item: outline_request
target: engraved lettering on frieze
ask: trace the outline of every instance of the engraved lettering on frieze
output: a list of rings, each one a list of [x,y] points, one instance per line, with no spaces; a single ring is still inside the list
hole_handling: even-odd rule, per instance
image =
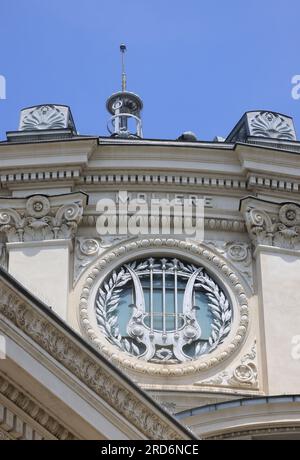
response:
[[[151,192],[153,193],[145,192],[127,192],[127,200],[128,202],[132,200],[137,200],[137,203],[145,203],[150,204],[153,199],[158,201],[162,199],[169,200],[170,202],[174,200],[179,206],[184,203],[184,199],[188,199],[191,204],[195,204],[197,200],[204,200],[204,208],[213,208],[214,203],[213,202],[213,197],[200,195],[196,194],[185,194],[167,193],[163,193]],[[118,204],[120,200],[119,192],[115,193],[115,200]]]

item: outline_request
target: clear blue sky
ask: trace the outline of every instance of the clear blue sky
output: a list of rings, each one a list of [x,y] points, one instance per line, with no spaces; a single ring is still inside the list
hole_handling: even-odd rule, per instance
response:
[[[151,138],[177,138],[184,130],[193,130],[200,140],[210,140],[216,135],[227,135],[245,111],[255,109],[266,109],[285,113],[294,117],[299,138],[300,134],[300,100],[296,101],[291,98],[291,77],[300,73],[299,46],[300,42],[300,4],[299,0],[89,0],[0,0],[0,73],[7,79],[7,101],[0,100],[0,138],[4,138],[6,131],[17,129],[20,108],[43,103],[59,103],[71,106],[77,127],[81,134],[106,135],[106,124],[108,117],[105,107],[106,98],[120,88],[120,67],[119,44],[123,42],[128,46],[127,59],[128,89],[140,95],[144,102],[144,136]]]

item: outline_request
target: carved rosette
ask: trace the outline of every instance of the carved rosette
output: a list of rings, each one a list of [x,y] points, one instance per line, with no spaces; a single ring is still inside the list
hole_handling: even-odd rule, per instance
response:
[[[76,238],[75,245],[74,270],[74,277],[73,281],[75,285],[79,279],[84,272],[97,258],[103,252],[107,249],[117,244],[121,241],[130,240],[134,238],[127,238],[127,236],[116,236],[118,235],[111,236],[107,235],[100,238],[92,238],[80,237]]]
[[[248,198],[242,201],[241,209],[244,214],[249,235],[254,245],[265,245],[288,249],[296,250],[300,250],[300,205],[293,203],[278,204],[264,201],[254,198]]]
[[[245,242],[233,241],[226,242],[224,241],[206,241],[205,244],[217,251],[225,257],[228,261],[234,265],[237,269],[244,277],[249,284],[249,286],[253,287],[253,279],[252,260],[251,245]]]
[[[5,234],[8,242],[21,242],[51,240],[62,239],[70,239],[74,237],[78,225],[81,220],[83,212],[83,208],[86,198],[84,194],[64,195],[66,199],[64,204],[59,197],[48,197],[41,195],[35,195],[25,200],[13,199],[9,200],[3,199],[0,200],[0,232]]]
[[[242,357],[239,363],[229,369],[218,374],[212,378],[201,381],[197,383],[198,385],[207,386],[229,387],[240,388],[247,388],[251,390],[257,390],[259,387],[258,373],[257,356],[257,350],[256,341],[255,341],[250,351]]]
[[[95,260],[100,253],[101,248],[100,245],[100,239],[79,237],[80,238],[76,238],[75,246],[74,269],[74,284],[78,280],[81,274],[85,269],[87,267]]]

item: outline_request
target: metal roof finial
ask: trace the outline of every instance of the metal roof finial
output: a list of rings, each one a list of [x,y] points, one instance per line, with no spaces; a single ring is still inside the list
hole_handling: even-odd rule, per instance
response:
[[[141,112],[143,107],[143,103],[139,96],[134,93],[127,91],[127,79],[125,67],[125,53],[127,49],[125,44],[121,44],[120,49],[122,60],[122,90],[109,97],[106,103],[107,109],[112,116],[108,124],[108,130],[112,136],[127,138],[143,138],[142,127]]]
[[[126,90],[127,82],[127,78],[125,68],[125,53],[127,50],[126,45],[121,43],[120,48],[122,60],[122,92],[125,92]]]

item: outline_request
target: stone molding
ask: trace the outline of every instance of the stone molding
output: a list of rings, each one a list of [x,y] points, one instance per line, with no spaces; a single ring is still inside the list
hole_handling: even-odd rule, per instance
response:
[[[5,243],[0,243],[0,266],[6,270],[7,270],[8,264],[8,258],[7,249]]]
[[[53,439],[53,437],[42,436],[29,422],[24,420],[20,415],[18,415],[6,404],[1,401],[1,392],[0,395],[0,440],[34,440]]]
[[[82,175],[81,169],[71,168],[60,168],[54,171],[49,169],[45,170],[40,169],[37,171],[31,171],[23,173],[4,173],[0,175],[0,182],[4,188],[15,184],[42,183],[56,182],[59,187],[59,183],[77,184],[82,187],[86,185],[88,186],[111,185],[117,187],[128,185],[137,184],[145,186],[158,184],[164,187],[175,185],[190,189],[201,186],[209,190],[210,188],[214,190],[235,190],[245,192],[246,190],[265,189],[296,194],[300,191],[300,181],[293,178],[284,178],[277,176],[253,174],[251,171],[245,178],[241,178],[234,180],[217,177],[208,177],[161,175],[142,176],[128,175]]]
[[[151,406],[151,402],[141,395],[136,394],[135,390],[130,388],[128,384],[117,378],[113,371],[107,369],[100,363],[98,358],[90,352],[71,335],[58,326],[55,320],[39,310],[36,306],[27,301],[8,286],[4,280],[0,278],[0,313],[17,327],[37,345],[74,375],[84,384],[123,416],[149,439],[160,440],[170,440],[193,439],[193,433],[189,438],[188,431],[176,426],[175,421],[173,426],[171,420],[167,421],[164,413],[160,413],[159,409]]]
[[[246,290],[238,276],[224,258],[204,245],[198,245],[182,240],[171,239],[149,238],[121,244],[104,254],[97,263],[91,267],[82,290],[80,300],[80,322],[84,334],[94,345],[98,349],[117,364],[135,371],[152,375],[169,376],[177,377],[194,374],[200,371],[205,371],[219,364],[230,357],[240,346],[244,341],[249,325],[249,308]],[[220,279],[229,291],[234,310],[234,321],[231,332],[226,340],[217,350],[194,361],[174,365],[148,363],[119,350],[108,342],[98,329],[94,325],[93,317],[94,313],[90,306],[94,304],[93,292],[100,283],[101,278],[107,274],[107,270],[113,270],[113,264],[119,263],[121,257],[127,256],[128,259],[150,250],[159,252],[171,251],[174,256],[197,257],[197,261],[204,264],[208,269],[213,270],[215,276]]]
[[[256,248],[259,245],[271,246],[284,249],[300,250],[300,205],[295,203],[288,202],[280,203],[265,201],[253,197],[249,197],[241,201],[241,211],[244,215],[248,232],[251,240]]]
[[[8,435],[4,430],[0,428],[0,441],[8,440],[12,440],[13,438]]]
[[[204,219],[204,229],[209,230],[222,231],[243,233],[246,232],[245,222],[242,219],[226,218],[209,217]],[[82,223],[83,225],[96,228],[96,223],[99,216],[94,212],[86,212],[83,216]]]
[[[23,199],[13,198],[0,198],[0,232],[5,233],[8,243],[15,242],[42,241],[46,240],[69,239],[74,237],[76,233],[78,225],[82,218],[83,210],[87,200],[87,196],[83,192],[49,197],[42,195],[34,195],[28,198]]]
[[[267,435],[265,436],[276,435],[287,435],[295,433],[299,433],[300,429],[300,425],[299,427],[296,423],[295,425],[277,426],[269,426],[264,428],[248,429],[237,431],[238,430],[232,431],[228,431],[221,434],[208,435],[203,437],[204,440],[227,440],[225,439],[234,440],[238,440],[238,438],[246,438],[250,439],[251,436],[260,436]]]
[[[43,408],[30,397],[23,392],[16,384],[10,381],[2,374],[0,374],[0,399],[2,394],[3,395],[22,411],[30,417],[45,430],[50,433],[49,439],[53,439],[53,437],[60,440],[71,440],[76,439],[75,435],[69,431]],[[32,439],[36,439],[35,435]]]

